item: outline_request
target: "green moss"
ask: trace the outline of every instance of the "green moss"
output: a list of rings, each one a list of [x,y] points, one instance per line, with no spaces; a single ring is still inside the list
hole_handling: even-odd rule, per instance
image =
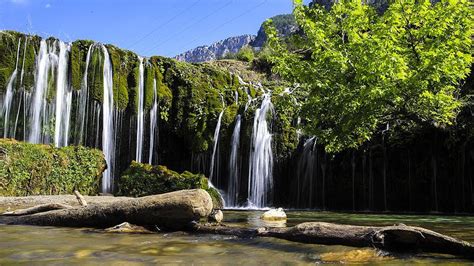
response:
[[[103,99],[103,64],[104,62],[103,57],[104,57],[101,49],[93,49],[90,60],[90,64],[88,70],[88,85],[90,96],[93,99],[101,103]]]
[[[3,92],[6,88],[10,78],[15,68],[16,62],[16,57],[18,45],[18,40],[22,37],[18,33],[14,32],[6,31],[0,31],[0,51],[2,51],[0,54],[0,92]]]
[[[56,77],[57,69],[56,67],[52,67],[49,69],[48,78],[48,83],[47,85],[46,98],[49,103],[55,99],[56,91],[56,85],[57,79]]]
[[[207,178],[201,174],[196,174],[186,171],[180,174],[167,168],[166,166],[154,166],[133,161],[128,169],[123,174],[118,183],[119,190],[118,194],[124,196],[132,196],[137,197],[149,195],[160,194],[179,190],[192,189],[196,189],[200,188],[206,190],[211,196],[216,207],[222,207],[222,203],[220,195],[216,190],[209,187]]]
[[[93,45],[93,42],[88,40],[79,40],[72,43],[70,55],[69,66],[71,74],[71,84],[73,88],[77,90],[81,89],[83,81],[83,78],[86,67],[87,54],[91,45]]]
[[[129,100],[128,81],[128,75],[130,71],[129,60],[133,55],[131,52],[119,49],[111,45],[107,45],[108,52],[110,57],[113,70],[113,78],[114,100],[114,104],[118,109],[123,110],[127,108]]]
[[[41,38],[38,36],[28,36],[26,50],[23,49],[22,54],[24,61],[23,72],[24,70],[23,77],[23,84],[21,85],[25,90],[31,91],[35,84],[36,66],[36,55],[40,45]],[[17,79],[19,83],[22,79]]]
[[[133,69],[132,70],[129,75],[132,82],[133,83],[129,83],[130,98],[129,105],[131,111],[132,109],[134,113],[137,114],[139,103],[139,84],[140,80],[139,73],[139,62],[137,61]]]
[[[156,81],[157,77],[157,71],[154,65],[148,62],[146,64],[145,62],[144,77],[144,106],[145,110],[150,110],[154,102],[154,82]]]
[[[0,139],[0,196],[18,196],[35,195],[58,194],[70,194],[75,187],[84,194],[93,195],[97,194],[99,190],[100,178],[105,167],[105,161],[102,152],[98,150],[89,148],[72,146],[61,148],[55,148],[48,145],[31,144],[8,139]]]

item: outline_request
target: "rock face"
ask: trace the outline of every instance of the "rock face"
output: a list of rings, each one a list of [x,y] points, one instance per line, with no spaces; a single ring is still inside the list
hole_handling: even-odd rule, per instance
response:
[[[183,53],[175,57],[177,60],[182,61],[194,63],[201,62],[210,61],[222,58],[229,53],[237,53],[241,48],[250,44],[255,40],[255,35],[240,35],[242,36],[231,37],[221,41],[214,43],[209,46],[200,46],[196,48]]]
[[[273,22],[273,24],[279,33],[280,37],[286,37],[297,32],[299,28],[298,27],[294,18],[292,14],[284,14],[282,15],[278,15],[270,18]],[[253,47],[262,47],[266,41],[267,37],[263,25],[259,29],[257,36],[254,41],[250,45]]]

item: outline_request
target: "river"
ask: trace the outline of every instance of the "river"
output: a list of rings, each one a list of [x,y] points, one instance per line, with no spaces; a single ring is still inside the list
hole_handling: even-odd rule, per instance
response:
[[[398,254],[383,252],[367,248],[355,248],[340,246],[330,246],[296,243],[280,239],[266,238],[241,239],[236,237],[212,235],[194,235],[182,232],[151,234],[122,234],[104,233],[98,230],[65,228],[0,225],[0,265],[11,264],[77,264],[83,265],[96,264],[106,265],[111,264],[125,265],[142,264],[240,264],[252,265],[273,264],[288,264],[343,263],[382,262],[406,264],[418,263],[429,264],[438,263],[473,264],[471,262],[443,255],[431,254]],[[474,217],[462,216],[414,215],[374,214],[359,214],[306,211],[287,211],[288,219],[287,224],[265,224],[259,218],[263,211],[224,210],[224,223],[233,226],[258,227],[263,226],[289,226],[308,221],[321,221],[360,225],[392,225],[398,223],[420,226],[474,243]]]

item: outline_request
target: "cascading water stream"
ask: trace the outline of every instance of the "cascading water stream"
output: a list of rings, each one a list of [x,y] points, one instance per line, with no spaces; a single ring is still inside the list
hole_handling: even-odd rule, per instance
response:
[[[31,143],[41,143],[42,132],[42,128],[41,126],[44,120],[47,120],[48,114],[48,109],[46,105],[46,93],[48,85],[48,79],[50,70],[54,65],[56,59],[53,51],[49,52],[48,50],[52,50],[54,49],[49,49],[46,40],[41,40],[39,54],[38,52],[36,67],[37,65],[37,69],[35,85],[32,101],[30,109],[30,130],[28,140]]]
[[[239,173],[238,155],[240,143],[241,119],[241,115],[237,115],[235,125],[232,136],[231,143],[231,152],[229,164],[229,176],[227,194],[226,207],[235,207],[238,202],[239,181],[240,171]]]
[[[25,62],[26,58],[26,50],[28,43],[28,41],[29,39],[27,35],[25,38],[25,40],[23,54],[22,67],[20,75],[20,87],[23,83],[24,71]]]
[[[77,145],[85,143],[84,140],[84,136],[86,136],[85,131],[87,129],[86,125],[88,118],[88,102],[89,98],[88,79],[88,73],[91,55],[96,44],[91,44],[89,47],[86,58],[85,69],[83,74],[83,78],[81,86],[81,90],[79,90],[78,95],[78,105],[76,117],[76,128],[77,138],[75,143]]]
[[[270,202],[272,198],[273,180],[273,165],[272,142],[272,135],[269,129],[267,121],[267,115],[273,112],[273,107],[271,101],[271,96],[268,92],[263,95],[263,100],[260,108],[256,110],[254,120],[252,134],[250,155],[249,164],[249,175],[248,196],[249,206],[254,206],[259,208],[266,207]]]
[[[111,192],[113,184],[113,177],[115,165],[115,146],[114,123],[114,110],[113,87],[113,81],[112,68],[109,54],[106,47],[102,45],[102,49],[104,57],[103,72],[103,99],[102,110],[103,114],[102,118],[102,148],[107,164],[107,168],[104,172],[102,180],[102,191],[105,193]]]
[[[214,134],[213,143],[213,151],[211,159],[210,172],[209,180],[212,184],[214,174],[214,170],[216,154],[218,144],[219,140],[219,136],[221,124],[222,117],[224,112],[224,110],[222,110],[219,115],[217,123]]]
[[[4,126],[3,130],[4,132],[3,137],[6,138],[8,137],[9,128],[8,130],[9,121],[11,106],[13,98],[13,84],[17,77],[18,67],[19,55],[21,43],[21,39],[18,40],[18,45],[16,59],[16,63],[15,68],[8,82],[6,90],[6,94],[4,100],[2,104],[2,115],[4,119]]]
[[[303,151],[297,165],[297,194],[296,205],[299,207],[306,207],[313,208],[312,204],[314,199],[314,180],[316,177],[316,167],[317,151],[316,149],[317,141],[316,137],[311,137],[304,142],[303,147]],[[302,202],[307,203],[302,205]]]
[[[153,164],[153,156],[155,144],[155,136],[157,132],[158,128],[158,111],[157,86],[156,79],[154,79],[153,84],[153,88],[154,100],[153,105],[150,111],[150,138],[149,159],[149,164]]]
[[[139,57],[139,73],[138,100],[137,131],[137,135],[136,140],[137,138],[136,153],[136,162],[142,162],[143,145],[144,129],[144,59],[141,57]]]
[[[56,147],[62,147],[68,145],[69,130],[71,107],[72,103],[72,93],[71,89],[69,85],[68,70],[69,57],[70,45],[60,41],[59,46],[60,48],[59,55],[56,86],[56,106],[54,139],[54,143]]]

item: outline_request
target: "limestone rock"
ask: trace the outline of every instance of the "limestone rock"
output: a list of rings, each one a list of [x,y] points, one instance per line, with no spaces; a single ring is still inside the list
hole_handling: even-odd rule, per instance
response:
[[[219,223],[223,221],[223,212],[220,210],[213,210],[211,214],[208,217],[208,221],[211,222]]]
[[[269,221],[279,221],[286,220],[287,218],[286,214],[281,207],[277,209],[271,209],[263,214],[261,217],[261,219]]]

